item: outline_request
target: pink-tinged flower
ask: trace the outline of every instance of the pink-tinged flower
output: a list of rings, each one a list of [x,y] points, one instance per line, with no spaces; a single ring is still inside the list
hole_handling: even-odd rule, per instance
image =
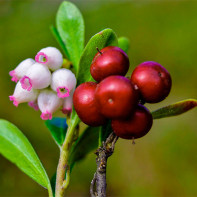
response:
[[[59,69],[54,72],[53,72],[52,76],[51,87],[53,90],[57,92],[58,97],[62,98],[69,97],[70,95],[70,91],[71,91],[75,88],[76,84],[76,78],[74,74],[69,70],[64,68],[60,69]]]
[[[49,86],[51,82],[51,73],[48,68],[44,65],[39,63],[35,63],[27,72],[24,77],[20,79],[20,83],[21,83],[23,89],[30,91],[32,88],[35,89],[41,89],[45,88]]]
[[[15,82],[16,82],[22,78],[26,73],[27,71],[35,62],[32,58],[27,58],[29,59],[24,60],[13,70],[9,72],[9,74],[12,78],[11,80]]]
[[[72,112],[73,102],[73,98],[74,90],[76,89],[74,89],[70,92],[70,96],[65,98],[64,98],[63,102],[63,106],[62,111],[64,114],[70,114]]]
[[[28,105],[34,109],[34,110],[38,111],[39,109],[37,101],[37,98],[36,100],[28,102]]]
[[[61,53],[57,48],[53,47],[48,47],[41,49],[37,54],[35,57],[36,62],[47,65],[49,69],[51,69],[53,71],[58,69],[62,66],[63,62],[63,57]]]
[[[31,101],[36,100],[36,99],[38,95],[38,90],[32,89],[29,91],[23,89],[20,82],[19,81],[16,85],[14,92],[14,94],[10,96],[9,97],[12,102],[13,100],[13,103],[17,108],[18,104],[26,102],[30,102]]]
[[[41,117],[44,120],[52,119],[52,114],[59,109],[62,104],[62,99],[61,99],[57,96],[56,92],[55,92],[51,90],[42,90],[39,95],[37,100],[40,111],[42,112]]]

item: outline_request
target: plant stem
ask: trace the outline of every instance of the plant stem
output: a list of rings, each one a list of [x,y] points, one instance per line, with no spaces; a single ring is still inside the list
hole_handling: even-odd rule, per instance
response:
[[[73,142],[73,139],[75,135],[75,127],[77,126],[78,122],[78,116],[75,116],[70,123],[64,142],[61,148],[60,149],[60,156],[58,165],[57,170],[56,187],[55,196],[58,197],[63,197],[64,191],[68,186],[69,185],[70,177],[70,168],[68,162],[70,149]],[[66,175],[66,181],[65,178],[65,173]]]
[[[53,197],[53,194],[52,189],[50,184],[48,187],[48,191],[49,197]]]
[[[112,132],[106,140],[101,147],[98,148],[95,154],[97,155],[96,161],[97,167],[96,174],[95,172],[94,177],[91,183],[90,191],[91,197],[106,197],[106,175],[107,159],[113,154],[116,141],[117,141],[118,137]],[[95,186],[95,191],[94,189]]]

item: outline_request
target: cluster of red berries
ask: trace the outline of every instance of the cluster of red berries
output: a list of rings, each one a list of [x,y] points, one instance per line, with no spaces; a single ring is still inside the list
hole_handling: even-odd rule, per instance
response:
[[[129,59],[126,53],[121,48],[110,46],[98,51],[93,60],[90,69],[91,76],[98,82],[86,82],[78,86],[75,91],[73,97],[73,104],[78,115],[81,120],[88,125],[93,126],[99,126],[105,124],[110,118],[111,122],[112,128],[116,135],[125,139],[135,139],[144,136],[151,129],[153,120],[151,114],[147,108],[142,105],[142,103],[156,103],[161,101],[167,97],[171,88],[171,78],[169,72],[164,67],[157,63],[151,61],[142,63],[136,67],[132,74],[130,79],[125,76],[129,68]]]

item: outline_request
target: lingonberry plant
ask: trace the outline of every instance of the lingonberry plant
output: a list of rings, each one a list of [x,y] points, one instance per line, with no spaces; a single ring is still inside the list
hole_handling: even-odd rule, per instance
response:
[[[49,196],[62,197],[70,182],[71,173],[76,162],[83,158],[91,151],[96,150],[96,159],[97,169],[91,183],[90,192],[91,196],[106,197],[106,167],[108,157],[112,155],[118,137],[129,140],[133,140],[145,136],[150,130],[155,119],[173,116],[181,114],[197,106],[197,100],[190,99],[166,106],[151,112],[144,106],[147,103],[156,103],[161,101],[167,97],[171,88],[171,77],[168,71],[158,63],[151,61],[144,62],[137,66],[132,73],[131,77],[126,75],[130,65],[127,53],[129,46],[128,39],[123,37],[119,38],[112,29],[105,29],[93,36],[84,48],[84,22],[81,14],[74,4],[64,1],[59,8],[56,19],[56,27],[52,26],[51,30],[55,38],[63,51],[64,55],[56,47],[47,47],[42,49],[36,54],[34,59],[29,58],[21,62],[15,69],[10,72],[11,80],[17,83],[14,92],[10,99],[16,107],[21,103],[27,102],[29,106],[41,111],[41,117],[45,122],[52,136],[60,149],[60,156],[56,172],[50,180],[42,164],[29,141],[16,126],[6,120],[0,120],[0,153],[9,160],[14,163],[25,173],[42,186],[48,189]],[[67,118],[52,117],[59,108]],[[84,122],[88,126],[83,131],[79,126],[80,121]]]

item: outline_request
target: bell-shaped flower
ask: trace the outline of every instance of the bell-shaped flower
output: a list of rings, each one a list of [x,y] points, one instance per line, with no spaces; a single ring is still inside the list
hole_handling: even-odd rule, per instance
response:
[[[33,88],[34,89],[41,89],[45,88],[49,86],[51,82],[51,73],[48,68],[44,65],[39,63],[35,63],[27,72],[24,77],[20,79],[20,83],[21,83],[23,89],[25,89],[29,91]]]
[[[52,119],[52,114],[59,109],[62,104],[62,99],[60,99],[54,91],[45,89],[46,90],[42,90],[39,95],[37,100],[40,111],[42,112],[41,117],[44,120]]]
[[[36,111],[40,110],[39,109],[37,101],[37,99],[29,102],[28,101],[28,105],[34,109]]]
[[[63,106],[62,111],[64,114],[70,114],[72,112],[73,102],[73,98],[74,90],[76,89],[74,89],[70,92],[70,96],[65,98],[64,98],[63,102]]]
[[[62,65],[63,61],[63,57],[61,53],[57,48],[53,47],[48,47],[41,49],[37,54],[35,57],[36,62],[43,64],[45,64],[50,69],[53,71],[59,69]]]
[[[32,89],[29,91],[26,90],[22,88],[21,84],[19,81],[16,85],[14,92],[14,94],[10,96],[9,97],[12,102],[13,100],[13,103],[17,108],[18,104],[26,102],[28,102],[36,100],[36,99],[38,95],[38,90],[34,89]]]
[[[52,76],[51,87],[53,90],[57,92],[58,97],[62,98],[69,97],[70,95],[70,91],[71,91],[75,88],[76,84],[76,78],[74,74],[69,70],[64,68],[60,69],[59,69],[54,72],[53,72]]]
[[[16,82],[22,78],[26,73],[27,71],[35,62],[32,58],[27,58],[29,59],[24,60],[13,70],[9,72],[9,74],[12,78],[11,80],[15,82]]]

